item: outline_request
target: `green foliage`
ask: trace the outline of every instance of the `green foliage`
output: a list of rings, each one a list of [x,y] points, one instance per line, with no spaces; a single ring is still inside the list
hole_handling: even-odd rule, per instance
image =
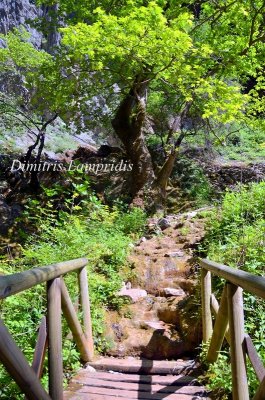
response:
[[[209,259],[249,272],[256,275],[264,275],[265,255],[264,245],[265,225],[265,182],[262,182],[240,187],[234,192],[226,191],[221,207],[212,212],[209,218],[209,223],[207,236],[204,245],[204,249]],[[252,339],[263,362],[265,362],[265,341],[264,337],[265,321],[264,317],[265,313],[265,309],[264,300],[244,292],[245,329]],[[223,387],[227,381],[227,361],[221,357],[217,364],[212,367],[208,375],[211,387]],[[251,395],[254,394],[258,384],[255,374],[252,369],[248,367],[248,376]],[[215,290],[219,294],[223,285],[218,278],[215,282]]]
[[[47,52],[43,51],[39,51],[29,42],[30,34],[23,28],[19,29],[15,29],[13,32],[9,32],[5,35],[1,33],[0,38],[5,41],[6,47],[0,48],[0,72],[7,70],[15,70],[15,71],[19,68],[26,68],[29,72],[29,68],[38,68],[45,62],[49,61],[51,58]]]
[[[176,179],[178,184],[181,189],[182,193],[195,203],[199,207],[208,203],[211,198],[213,191],[210,183],[202,168],[197,163],[186,157],[181,156],[176,163],[174,170],[172,175],[173,179]]]
[[[67,189],[58,185],[45,189],[45,198],[29,201],[25,213],[23,223],[34,225],[28,230],[35,232],[25,239],[22,258],[8,262],[1,260],[1,269],[7,274],[66,260],[81,257],[88,257],[88,275],[90,294],[93,332],[96,348],[100,352],[104,352],[111,344],[104,339],[104,316],[108,309],[118,309],[124,304],[124,300],[116,294],[125,279],[128,272],[127,257],[132,240],[137,238],[142,230],[145,223],[145,217],[142,211],[134,209],[125,213],[121,211],[115,206],[112,210],[100,202],[89,188],[89,181],[81,174],[69,174],[68,179]],[[1,301],[1,316],[18,344],[28,359],[32,360],[37,332],[37,328],[42,316],[46,314],[46,291],[43,284],[34,288]],[[63,328],[63,337],[64,349],[63,354],[65,378],[68,379],[73,371],[80,366],[79,355],[75,346],[72,341],[66,339],[69,329],[64,321]],[[1,367],[0,372],[0,391],[2,399],[20,398],[19,392],[10,379],[5,371]],[[78,296],[76,274],[66,274],[65,281],[73,301],[77,300]],[[47,386],[47,375],[43,379],[43,384]],[[44,371],[47,372],[47,364]]]
[[[116,82],[122,86],[131,86],[137,76],[145,76],[150,82],[150,91],[149,102],[153,103],[153,108],[160,108],[165,98],[168,102],[172,92],[176,111],[183,102],[196,102],[196,107],[200,109],[203,118],[213,118],[225,123],[239,117],[248,97],[240,93],[240,87],[235,80],[230,80],[229,84],[219,75],[207,74],[208,68],[213,69],[214,52],[220,57],[220,50],[225,40],[225,35],[220,43],[212,40],[212,36],[220,34],[205,23],[203,35],[201,35],[200,28],[196,28],[196,22],[190,12],[184,8],[178,10],[173,17],[164,12],[161,2],[151,1],[140,7],[131,3],[124,6],[116,13],[115,7],[113,14],[102,7],[93,10],[94,17],[92,25],[81,21],[74,25],[62,29],[63,35],[63,43],[67,49],[67,56],[71,61],[72,65],[81,64],[88,67],[94,74],[98,86],[103,76],[105,81]],[[225,33],[230,35],[224,20]],[[233,54],[233,65],[237,63],[236,59]],[[192,35],[196,29],[196,36]],[[89,65],[86,64],[89,57]],[[226,47],[224,54],[228,51]]]
[[[243,161],[248,162],[253,160],[264,159],[265,155],[264,127],[264,123],[262,119],[259,119],[249,125],[245,125],[241,126],[237,124],[234,124],[227,129],[219,129],[218,133],[223,144],[221,145],[217,145],[216,147],[221,155],[228,159]]]
[[[202,379],[207,381],[207,387],[212,390],[218,399],[223,400],[227,400],[230,392],[231,394],[232,389],[231,366],[229,353],[226,351],[222,351],[220,352],[217,360],[214,364],[210,364],[206,361],[206,357],[208,352],[209,347],[209,343],[205,343],[207,344],[202,344],[200,354],[200,359],[203,364],[207,369],[203,375]]]
[[[146,220],[146,216],[144,212],[139,208],[134,208],[128,212],[121,214],[120,215],[116,223],[119,228],[120,229],[125,233],[127,234],[132,233],[139,235],[143,234],[143,228]]]
[[[234,192],[227,192],[224,197],[222,207],[214,213],[208,233],[207,238],[208,257],[215,257],[216,261],[221,261],[233,266],[239,266],[244,269],[255,271],[257,273],[263,273],[261,266],[264,255],[263,242],[265,211],[265,182],[261,183],[239,188],[239,190]]]
[[[194,17],[192,3],[185,6],[177,2],[166,2],[162,0],[142,1],[124,1],[120,3],[113,1],[91,2],[61,1],[58,2],[60,13],[65,14],[71,10],[71,18],[67,19],[68,25],[61,29],[63,37],[61,50],[52,56],[40,52],[39,58],[32,47],[19,32],[5,36],[7,47],[1,51],[3,61],[19,65],[28,65],[29,76],[26,83],[37,86],[35,105],[42,107],[49,105],[52,110],[69,111],[69,107],[81,109],[84,103],[83,111],[93,105],[93,95],[107,95],[110,116],[115,111],[123,93],[128,90],[139,77],[147,79],[149,84],[149,95],[148,100],[152,105],[151,110],[155,113],[166,101],[172,112],[180,112],[187,103],[205,119],[210,117],[223,123],[245,118],[246,106],[250,98],[256,98],[258,93],[264,86],[260,76],[257,87],[248,95],[242,94],[240,84],[247,76],[260,74],[260,61],[264,54],[264,44],[260,35],[264,6],[261,1],[259,6],[248,0],[241,8],[232,2],[228,7],[222,2],[215,3],[208,1],[203,3],[199,16]],[[40,68],[33,78],[33,72],[36,66]],[[114,84],[118,84],[121,90],[114,90]],[[233,26],[236,19],[237,25]]]

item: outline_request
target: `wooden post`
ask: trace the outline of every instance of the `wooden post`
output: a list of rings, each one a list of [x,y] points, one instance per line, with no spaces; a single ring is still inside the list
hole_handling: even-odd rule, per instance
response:
[[[78,273],[80,292],[82,309],[83,313],[84,332],[86,336],[89,356],[90,360],[92,360],[94,356],[94,348],[92,331],[92,327],[90,307],[90,303],[88,286],[87,273],[86,267],[81,268]]]
[[[243,290],[235,285],[228,283],[227,287],[228,301],[228,309],[230,332],[230,341],[231,339],[230,347],[231,357],[232,379],[232,386],[233,400],[249,400],[249,395],[247,378],[246,367],[246,360],[244,348],[244,321],[243,298]]]
[[[211,306],[213,313],[216,319],[219,309],[219,304],[217,300],[214,295],[213,293],[211,296]],[[228,325],[225,333],[225,337],[229,345],[230,343],[230,334],[229,327]]]
[[[34,354],[32,366],[33,369],[36,373],[39,379],[42,377],[43,367],[45,358],[45,354],[47,347],[47,332],[46,321],[46,317],[43,317],[40,324],[38,336]]]
[[[253,398],[253,400],[264,400],[265,398],[265,377],[262,382],[260,384],[256,393]]]
[[[49,393],[52,399],[53,400],[63,400],[63,371],[62,348],[62,338],[61,315],[61,291],[60,278],[57,278],[47,282],[47,289],[48,311],[48,350],[49,372]]]
[[[207,356],[207,360],[209,363],[213,363],[216,361],[223,342],[227,327],[228,321],[228,317],[227,294],[227,285],[225,285],[223,291],[222,295],[219,309],[214,326],[213,333],[208,352]]]
[[[203,268],[202,267],[201,274],[201,282],[202,310],[202,315],[203,337],[203,342],[207,342],[211,337],[212,333],[212,326],[211,305],[211,272],[208,271]]]
[[[83,332],[81,325],[79,322],[75,309],[70,297],[67,289],[62,278],[61,283],[62,307],[62,309],[68,324],[72,332],[74,340],[80,352],[82,360],[86,362],[91,361],[90,354],[88,350],[87,342],[87,338]]]
[[[265,369],[262,360],[261,360],[257,351],[249,335],[245,335],[245,350],[254,369],[258,379],[260,383],[264,380],[265,376]],[[265,394],[264,397],[265,399]]]
[[[36,374],[30,366],[27,361],[25,357],[14,341],[12,337],[5,326],[2,320],[0,318],[0,359],[3,364],[8,372],[12,377],[21,389],[26,396],[28,400],[51,400],[50,396],[46,392],[42,386]]]

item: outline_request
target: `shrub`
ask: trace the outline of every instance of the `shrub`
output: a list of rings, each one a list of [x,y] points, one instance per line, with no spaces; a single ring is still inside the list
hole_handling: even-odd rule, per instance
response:
[[[265,233],[265,182],[263,182],[239,187],[236,192],[227,191],[224,196],[221,206],[212,213],[208,223],[208,232],[202,249],[206,254],[209,259],[258,275],[264,275],[265,257],[265,249],[264,245]],[[261,357],[265,363],[265,340],[264,336],[265,324],[265,305],[263,300],[244,292],[245,329],[252,339]],[[208,375],[210,386],[219,388],[225,385],[227,381],[227,367],[223,357],[220,357],[218,363],[210,368]],[[248,367],[248,376],[251,396],[254,394],[258,384],[254,373],[252,369]],[[220,294],[222,284],[220,279],[216,279],[214,282],[215,291]]]
[[[104,316],[107,309],[119,309],[123,300],[116,294],[128,272],[127,257],[132,240],[141,234],[145,221],[145,215],[140,211],[134,209],[125,213],[115,207],[111,210],[108,206],[102,204],[89,188],[89,182],[80,180],[75,177],[69,186],[68,191],[63,191],[59,185],[45,190],[45,194],[42,198],[29,201],[22,221],[31,227],[27,229],[31,236],[24,235],[23,253],[21,258],[9,262],[2,260],[1,270],[8,274],[35,267],[80,257],[88,257],[88,275],[90,292],[93,332],[96,348],[99,352],[104,352],[110,344],[103,338],[104,326]],[[13,296],[1,302],[1,316],[19,346],[31,363],[36,340],[37,328],[42,316],[46,314],[46,291],[44,285],[40,285],[17,295]],[[65,339],[69,330],[64,322],[63,327],[64,347],[63,354],[65,377],[69,377],[72,371],[80,365],[78,353],[73,342]],[[5,371],[0,366],[0,399],[23,398]],[[66,274],[65,280],[73,302],[77,297],[77,286],[76,274]],[[47,386],[47,376],[44,374],[43,383]],[[64,205],[64,209],[58,209],[58,204]]]

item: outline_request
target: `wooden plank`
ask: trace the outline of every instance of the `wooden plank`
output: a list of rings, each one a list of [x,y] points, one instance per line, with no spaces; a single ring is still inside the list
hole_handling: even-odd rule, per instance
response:
[[[142,392],[157,393],[155,392],[164,393],[177,393],[199,395],[205,395],[205,388],[198,386],[186,386],[172,385],[170,384],[166,386],[162,385],[143,383],[126,382],[110,381],[95,379],[90,378],[92,380],[87,380],[86,384],[82,381],[80,385],[80,390],[84,392],[89,392],[93,388],[106,388],[105,393],[110,389],[118,390],[125,391],[123,390],[136,392],[140,391]],[[71,391],[71,387],[76,387],[76,384],[73,383],[68,386]]]
[[[210,363],[214,363],[217,359],[220,352],[227,328],[228,324],[228,316],[227,293],[227,285],[225,285],[223,291],[221,299],[220,306],[216,319],[211,340],[206,359]]]
[[[249,292],[258,296],[265,299],[265,278],[260,276],[254,275],[244,271],[226,266],[206,259],[202,259],[204,260],[200,260],[200,265],[204,268],[232,283],[244,289]]]
[[[265,369],[263,363],[260,358],[254,345],[249,335],[245,335],[245,340],[246,354],[247,352],[249,358],[258,378],[259,382],[262,382],[265,377]]]
[[[32,366],[33,369],[39,378],[41,378],[42,377],[44,361],[45,359],[45,354],[47,347],[47,332],[46,321],[46,317],[43,317],[40,324],[37,341],[34,354]]]
[[[55,279],[47,282],[47,289],[48,311],[48,350],[49,372],[49,394],[53,400],[63,400],[63,371],[62,348],[62,338],[61,315],[61,282],[59,277]]]
[[[207,342],[211,337],[212,333],[212,326],[211,305],[211,274],[208,270],[202,269],[201,274],[201,293],[202,311],[202,315],[203,337],[203,342]]]
[[[88,363],[97,370],[104,371],[112,370],[113,371],[134,374],[141,373],[139,374],[162,375],[178,375],[191,370],[195,371],[196,367],[196,364],[194,360],[182,361],[163,361],[149,360],[143,359],[141,360],[131,359],[102,358],[97,361]]]
[[[231,342],[230,344],[232,379],[232,386],[233,400],[249,400],[248,386],[246,368],[246,360],[244,348],[244,317],[242,289],[232,284],[227,283],[228,304],[230,335]]]
[[[29,365],[25,357],[14,341],[12,337],[5,326],[2,320],[0,318],[0,359],[3,364],[8,372],[18,385],[22,391],[27,397],[27,399],[32,400],[51,400],[50,396],[46,392],[42,386],[36,374],[33,370]]]
[[[264,400],[265,398],[265,377],[262,382],[260,384],[257,391],[252,400]]]
[[[115,381],[124,382],[146,383],[159,384],[166,385],[164,384],[184,385],[193,384],[197,381],[195,377],[183,375],[164,376],[154,375],[146,375],[128,374],[114,373],[102,372],[98,372],[92,373],[85,370],[81,370],[77,375],[73,377],[71,381],[86,384],[90,382],[90,379],[98,379]]]
[[[21,292],[34,286],[42,283],[56,278],[62,275],[72,271],[76,270],[85,266],[88,262],[86,258],[77,259],[59,263],[33,269],[19,273],[4,276],[0,276],[0,300],[14,294]]]
[[[186,396],[184,395],[192,396],[196,396],[196,391],[190,392],[184,388],[178,388],[178,392],[174,393],[158,392],[145,392],[140,390],[142,389],[136,390],[124,390],[107,388],[93,387],[85,386],[76,391],[76,387],[73,387],[73,391],[78,395],[82,393],[87,394],[107,395],[112,396],[129,399],[138,399],[140,398],[149,400],[158,400],[166,398],[167,399],[173,399],[177,398],[175,396],[179,395]],[[198,396],[202,397],[202,393],[198,391]],[[206,392],[205,393],[205,397],[207,397]],[[70,390],[71,392],[71,387]]]
[[[87,344],[87,340],[83,332],[81,325],[79,321],[69,294],[65,284],[62,277],[61,280],[61,287],[62,305],[62,309],[65,317],[73,335],[73,338],[81,355],[81,359],[86,362],[90,361],[90,354],[88,350]]]
[[[217,315],[219,310],[219,304],[214,294],[212,294],[211,297],[211,305],[213,312],[215,319]],[[228,343],[229,345],[230,343],[230,333],[229,328],[228,326],[225,333],[225,337]]]
[[[65,395],[64,400],[113,400],[122,399],[120,398],[122,397],[111,394],[96,394],[78,393],[80,392],[74,393],[75,392],[66,391],[64,395]],[[191,395],[175,394],[170,394],[165,396],[165,393],[163,398],[161,399],[170,400],[212,400],[206,396],[207,397],[200,397],[198,398]],[[152,400],[156,400],[158,398],[153,395],[152,396]],[[139,400],[145,400],[145,398],[139,397],[136,398]],[[127,397],[126,399],[130,400],[131,398]]]
[[[84,330],[87,340],[87,351],[89,355],[89,360],[87,361],[92,361],[94,356],[94,347],[92,331],[92,323],[91,318],[90,303],[88,286],[87,271],[86,267],[84,267],[78,271],[78,276],[80,292],[82,310],[83,312],[83,318]]]

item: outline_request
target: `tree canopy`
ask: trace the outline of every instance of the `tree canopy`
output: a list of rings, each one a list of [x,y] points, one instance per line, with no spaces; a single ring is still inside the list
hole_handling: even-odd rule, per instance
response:
[[[190,115],[196,116],[201,124],[214,121],[228,125],[236,120],[246,120],[264,112],[264,98],[260,95],[264,87],[263,61],[265,53],[265,39],[264,20],[265,2],[261,1],[191,1],[167,0],[137,1],[128,0],[118,1],[87,1],[59,0],[58,5],[58,18],[64,19],[64,27],[59,29],[62,35],[61,46],[52,56],[40,51],[36,59],[36,50],[24,40],[23,47],[19,47],[12,32],[6,36],[8,46],[0,51],[0,60],[11,60],[20,68],[27,63],[29,84],[34,88],[33,100],[43,109],[48,106],[52,111],[64,115],[71,113],[76,116],[83,114],[97,123],[98,117],[114,130],[135,166],[134,172],[135,183],[132,193],[133,197],[154,184],[164,188],[177,155],[178,148],[187,133],[185,122]],[[160,119],[166,144],[164,165],[155,173],[145,139],[145,123],[152,115]],[[250,77],[256,81],[250,92],[243,89]],[[95,97],[101,97],[105,106],[105,112],[95,105]],[[169,116],[173,117],[174,123],[168,124]]]

